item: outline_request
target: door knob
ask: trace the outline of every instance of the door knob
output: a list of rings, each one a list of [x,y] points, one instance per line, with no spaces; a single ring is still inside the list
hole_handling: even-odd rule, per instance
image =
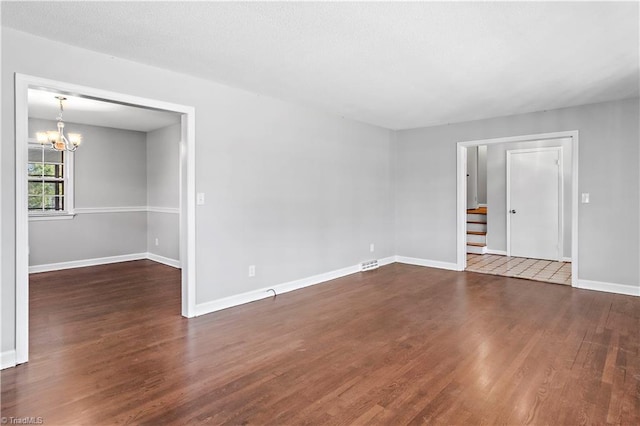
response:
[[[514,209],[510,210],[509,209],[509,213],[514,214],[516,214],[516,210],[512,210]]]

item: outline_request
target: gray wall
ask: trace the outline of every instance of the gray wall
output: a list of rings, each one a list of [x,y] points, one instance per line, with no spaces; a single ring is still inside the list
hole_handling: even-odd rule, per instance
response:
[[[16,72],[181,104],[194,106],[196,110],[196,191],[206,193],[207,202],[196,211],[196,244],[197,304],[342,268],[373,257],[382,258],[393,255],[393,200],[391,194],[390,131],[345,119],[341,117],[178,73],[51,41],[2,27],[2,194],[14,194],[14,76]],[[6,196],[2,204],[2,351],[13,349],[15,318],[14,196]],[[256,278],[247,278],[247,267],[256,264]],[[376,253],[369,253],[369,243],[376,243]]]
[[[146,235],[147,221],[146,212],[128,212],[119,213],[78,214],[71,220],[43,221],[33,221],[29,223],[29,241],[30,251],[29,266],[132,254],[146,252]]]
[[[76,208],[146,207],[147,187],[146,152],[146,133],[66,122],[65,130],[72,133],[76,132],[83,134],[83,143],[75,154],[74,196]],[[146,252],[146,212],[88,214],[79,212],[72,220],[29,221],[29,266]],[[55,129],[56,121],[31,118],[29,122],[29,137],[35,137],[35,132]]]
[[[563,257],[571,258],[571,216],[572,208],[571,204],[572,198],[572,155],[570,142],[546,141],[537,141],[535,142],[524,142],[490,145],[487,150],[487,182],[488,212],[487,219],[488,223],[487,242],[487,248],[491,250],[506,251],[507,243],[506,232],[507,214],[506,191],[506,150],[561,146],[563,150],[563,189],[564,193],[563,246]]]
[[[396,242],[398,255],[455,263],[456,259],[456,142],[572,130],[579,130],[579,192],[590,192],[591,204],[580,204],[578,215],[579,243],[579,279],[639,286],[638,258],[640,258],[638,209],[640,205],[639,144],[639,99],[632,99],[468,122],[398,132],[395,158]]]
[[[147,252],[175,260],[179,260],[179,216],[178,212],[179,204],[179,170],[180,156],[179,143],[181,139],[181,124],[177,124],[147,133],[146,139],[147,153],[147,205],[152,209],[148,212],[147,231]],[[175,212],[153,211],[157,207],[175,209]],[[159,245],[155,244],[157,238]]]
[[[466,209],[474,209],[478,207],[478,151],[477,147],[469,147],[467,150],[467,172],[466,170],[467,178],[467,196]]]
[[[478,158],[478,203],[483,204],[487,204],[487,145],[477,146]]]

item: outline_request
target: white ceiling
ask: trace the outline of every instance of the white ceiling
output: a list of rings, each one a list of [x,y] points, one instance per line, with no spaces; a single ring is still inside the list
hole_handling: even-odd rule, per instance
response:
[[[63,103],[63,121],[68,122],[146,132],[180,122],[179,114],[124,105],[41,90],[28,89],[28,97],[29,117],[52,120],[56,120],[59,112],[59,102],[56,96],[63,96],[67,99]]]
[[[638,2],[625,2],[263,2],[2,2],[2,22],[9,27],[116,56],[178,71],[330,111],[357,120],[389,128],[400,129],[471,120],[639,96]]]

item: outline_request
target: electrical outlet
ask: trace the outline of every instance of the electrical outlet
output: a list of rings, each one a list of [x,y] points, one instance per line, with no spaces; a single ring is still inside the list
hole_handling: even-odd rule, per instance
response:
[[[590,194],[588,193],[583,193],[581,194],[582,198],[582,203],[589,203],[590,201]]]
[[[255,265],[250,265],[248,271],[248,276],[251,277],[255,277],[256,273]]]
[[[157,238],[155,238],[155,246],[159,246],[159,239]]]
[[[196,198],[197,205],[204,205],[205,203],[205,193],[197,193],[197,200]]]
[[[371,243],[370,246],[370,252],[374,252],[375,250],[375,248],[374,243]]]

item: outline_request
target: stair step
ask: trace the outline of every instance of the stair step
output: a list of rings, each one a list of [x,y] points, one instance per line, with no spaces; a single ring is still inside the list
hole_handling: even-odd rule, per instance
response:
[[[487,224],[487,222],[477,221],[470,221],[468,219],[466,223],[479,224]]]
[[[480,207],[476,209],[468,209],[467,212],[469,214],[479,214],[486,215],[487,213],[487,208],[485,207]]]
[[[483,243],[467,242],[467,246],[482,247],[486,247],[486,245],[487,244]]]
[[[485,223],[467,223],[466,227],[467,231],[478,232],[486,232],[487,230],[487,224]]]
[[[486,222],[487,220],[487,215],[485,214],[479,214],[473,213],[475,214],[467,213],[467,221],[475,221]]]
[[[467,245],[466,249],[467,253],[478,254],[483,254],[487,253],[487,247],[485,246],[472,246],[468,244]]]
[[[486,236],[487,232],[479,231],[471,231],[469,230],[465,233],[473,235],[481,235]]]

